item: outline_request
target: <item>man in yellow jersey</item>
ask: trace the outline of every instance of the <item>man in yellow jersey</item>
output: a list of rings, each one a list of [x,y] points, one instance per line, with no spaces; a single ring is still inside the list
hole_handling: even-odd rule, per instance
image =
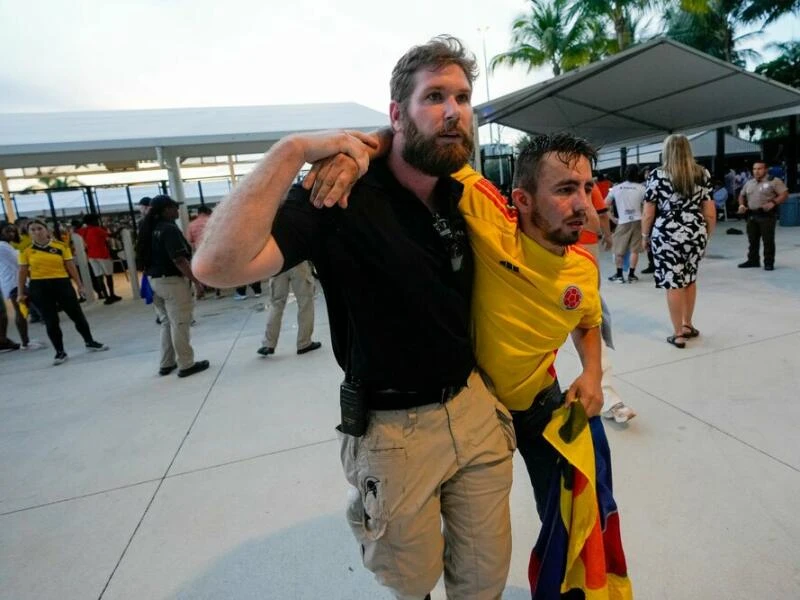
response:
[[[566,393],[566,402],[580,400],[589,416],[597,415],[603,405],[600,326],[602,318],[597,262],[589,251],[576,244],[586,221],[593,185],[590,163],[597,157],[594,149],[584,140],[563,134],[535,137],[518,158],[512,193],[513,209],[491,183],[467,165],[450,176],[464,185],[459,207],[466,221],[476,264],[472,296],[473,342],[479,367],[497,395],[512,412],[519,449],[529,471],[540,516],[558,455],[541,435],[553,412],[563,401],[554,366],[556,353],[571,332],[584,369]],[[315,165],[315,192],[310,199],[318,206],[335,204],[358,177],[347,158],[339,156],[337,162]],[[380,145],[384,147],[391,141],[383,140]],[[392,136],[381,130],[380,136]]]
[[[558,455],[541,435],[553,412],[563,401],[554,366],[556,353],[571,332],[584,369],[566,392],[566,402],[580,400],[589,416],[597,415],[602,407],[600,327],[602,318],[597,263],[589,252],[575,244],[584,225],[592,188],[591,162],[596,158],[595,150],[584,140],[565,134],[534,137],[518,158],[513,184],[511,209],[490,182],[467,166],[452,176],[465,185],[459,208],[466,219],[475,259],[475,274],[472,302],[474,344],[478,363],[500,399],[512,412],[519,449],[529,471],[540,516]]]

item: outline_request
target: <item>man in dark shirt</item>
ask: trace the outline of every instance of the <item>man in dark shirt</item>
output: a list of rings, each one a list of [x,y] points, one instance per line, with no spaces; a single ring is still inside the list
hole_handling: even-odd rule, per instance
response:
[[[157,196],[150,202],[150,209],[140,229],[139,236],[139,254],[143,259],[153,293],[153,302],[156,307],[161,327],[161,354],[159,375],[168,375],[177,368],[179,377],[186,377],[208,369],[209,360],[195,361],[193,349],[190,342],[190,329],[192,321],[193,305],[191,282],[195,284],[198,290],[202,290],[202,286],[191,270],[191,247],[174,222],[178,215],[178,204],[167,196]]]
[[[444,36],[410,50],[396,65],[392,74],[390,116],[394,134],[388,155],[367,167],[379,141],[365,135],[343,133],[291,136],[278,143],[214,213],[193,264],[198,276],[211,285],[227,287],[270,276],[309,258],[315,263],[327,301],[334,353],[345,374],[342,396],[341,456],[346,477],[358,493],[351,494],[347,517],[363,552],[364,564],[400,599],[422,599],[431,591],[444,568],[448,598],[500,599],[510,560],[509,493],[515,440],[508,411],[490,394],[476,371],[469,330],[472,260],[463,220],[456,207],[464,187],[448,176],[462,167],[472,153],[472,110],[470,100],[477,65],[458,40]],[[319,212],[309,202],[309,190],[292,186],[282,207],[281,201],[303,163],[314,163],[341,152],[357,162],[362,176],[339,207]],[[359,429],[361,414],[351,408],[365,404],[368,427]]]

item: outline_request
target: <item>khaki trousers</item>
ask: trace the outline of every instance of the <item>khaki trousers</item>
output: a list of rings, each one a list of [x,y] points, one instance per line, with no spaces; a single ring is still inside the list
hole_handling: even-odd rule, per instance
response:
[[[191,367],[194,363],[194,352],[190,342],[190,331],[193,308],[193,300],[190,283],[187,279],[181,276],[151,278],[150,283],[153,293],[153,301],[161,321],[161,353],[160,368],[176,365],[181,370]]]
[[[348,521],[362,549],[364,565],[373,572],[380,583],[390,588],[399,600],[423,599],[433,588],[444,570],[447,598],[457,600],[492,600],[500,598],[506,582],[511,552],[509,494],[512,482],[512,455],[516,444],[511,415],[490,393],[477,373],[473,373],[464,389],[450,401],[403,410],[370,411],[368,428],[364,436],[358,438],[339,432],[341,457],[346,478],[352,486],[347,511]]]
[[[265,334],[262,345],[271,348],[275,348],[280,334],[282,319],[290,287],[295,295],[297,302],[297,317],[298,321],[297,346],[298,350],[308,347],[312,342],[314,319],[314,279],[308,262],[302,262],[293,268],[270,279],[269,284],[270,303]]]

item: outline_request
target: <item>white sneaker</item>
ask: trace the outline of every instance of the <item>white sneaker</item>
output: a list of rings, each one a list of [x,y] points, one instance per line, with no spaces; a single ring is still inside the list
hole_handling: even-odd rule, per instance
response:
[[[233,297],[234,300],[239,301],[246,300],[247,298],[247,296],[236,293]]]
[[[22,345],[20,349],[23,351],[33,351],[45,348],[45,344],[36,340],[30,340],[27,345]]]
[[[262,293],[258,292],[260,293],[256,293],[255,292],[254,297],[258,298],[262,296]]]
[[[631,408],[627,406],[622,402],[618,402],[611,407],[601,415],[607,419],[612,419],[618,423],[625,423],[634,418],[636,415],[635,411]]]

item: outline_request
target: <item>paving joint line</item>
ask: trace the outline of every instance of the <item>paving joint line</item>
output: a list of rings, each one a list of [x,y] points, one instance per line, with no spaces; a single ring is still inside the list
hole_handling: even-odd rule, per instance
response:
[[[786,333],[784,333],[769,337],[750,341],[739,344],[716,349],[711,349],[708,351],[689,355],[682,358],[677,358],[673,360],[626,371],[616,371],[614,376],[619,377],[626,375],[635,374],[652,369],[675,364],[689,360],[693,360],[701,357],[705,357],[738,349],[759,343],[773,341],[785,337],[800,334],[800,329]]]
[[[705,425],[725,436],[784,466],[797,473],[800,474],[800,468],[797,467],[761,449],[729,432],[710,422],[705,420],[683,408],[631,382],[616,376],[627,384],[635,388],[641,392],[672,408],[696,421]]]
[[[157,485],[140,518],[133,530],[129,538],[99,595],[97,600],[102,600],[114,576],[132,543],[164,482],[167,478],[171,469],[215,387],[220,376],[245,328],[248,324],[253,313],[252,311],[244,321],[232,343],[217,373],[207,391],[197,411],[165,471],[159,480]]]

